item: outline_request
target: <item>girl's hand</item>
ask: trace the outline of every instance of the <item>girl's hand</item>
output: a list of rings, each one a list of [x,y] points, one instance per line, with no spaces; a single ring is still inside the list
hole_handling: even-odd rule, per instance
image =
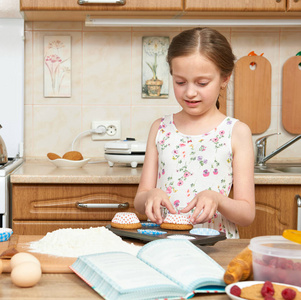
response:
[[[188,212],[195,207],[194,213],[192,215],[190,220],[192,224],[204,223],[209,221],[214,215],[216,212],[218,208],[218,198],[219,194],[214,191],[206,190],[197,194],[192,200],[185,208],[181,210],[182,213],[186,213]]]
[[[162,221],[161,211],[160,207],[162,206],[166,207],[169,211],[171,213],[175,214],[176,212],[169,200],[167,194],[163,191],[161,189],[155,188],[150,190],[147,194],[147,198],[145,204],[145,213],[150,220],[158,224],[161,224],[163,220]]]

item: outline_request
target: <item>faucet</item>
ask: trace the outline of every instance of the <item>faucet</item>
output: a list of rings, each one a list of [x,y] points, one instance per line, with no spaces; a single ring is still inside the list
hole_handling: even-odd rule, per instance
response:
[[[256,140],[255,143],[257,150],[256,161],[256,165],[259,166],[264,166],[266,161],[267,161],[288,147],[297,141],[297,140],[301,139],[301,134],[293,138],[284,144],[279,147],[270,154],[266,156],[266,145],[267,139],[268,137],[281,134],[282,133],[274,133],[262,137]]]

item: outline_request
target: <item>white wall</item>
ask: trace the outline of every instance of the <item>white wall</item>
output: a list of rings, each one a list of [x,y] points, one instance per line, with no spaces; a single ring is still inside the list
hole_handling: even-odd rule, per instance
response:
[[[5,142],[9,157],[14,157],[20,151],[21,156],[23,151],[22,147],[24,131],[24,19],[0,19],[0,124],[4,127],[0,130],[0,134]]]

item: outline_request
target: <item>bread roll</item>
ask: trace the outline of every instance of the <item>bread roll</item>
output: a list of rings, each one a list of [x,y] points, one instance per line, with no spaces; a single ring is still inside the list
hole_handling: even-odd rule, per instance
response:
[[[77,151],[70,151],[66,153],[65,153],[62,158],[64,159],[77,161],[79,160],[83,160],[83,157],[81,153]]]

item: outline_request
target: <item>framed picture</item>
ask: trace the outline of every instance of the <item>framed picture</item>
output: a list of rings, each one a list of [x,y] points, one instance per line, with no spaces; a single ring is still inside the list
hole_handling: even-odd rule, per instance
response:
[[[58,97],[56,98],[65,97],[71,97],[71,36],[44,36],[44,97]]]
[[[169,37],[143,37],[142,40],[143,49],[142,62],[142,98],[168,98],[169,90],[169,67],[166,61],[166,57],[169,45]]]

